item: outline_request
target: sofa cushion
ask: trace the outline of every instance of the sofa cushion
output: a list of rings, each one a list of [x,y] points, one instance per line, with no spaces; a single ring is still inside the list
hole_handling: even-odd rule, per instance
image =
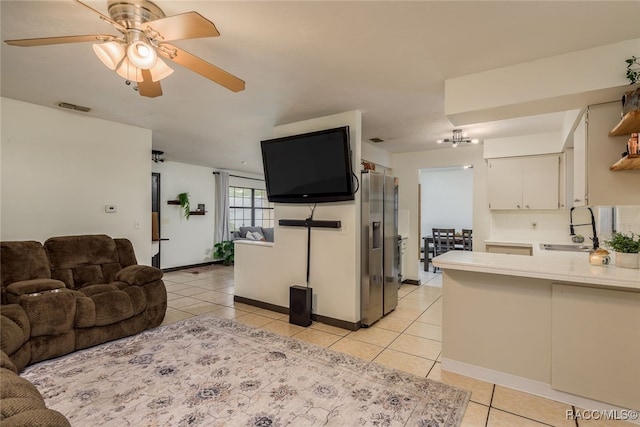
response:
[[[63,289],[58,292],[47,292],[36,296],[24,295],[20,297],[20,304],[26,313],[30,321],[31,329],[31,337],[62,334],[72,331],[75,315],[76,297],[74,292],[67,289]]]
[[[0,368],[0,397],[1,401],[0,408],[0,419],[3,427],[20,426],[42,426],[55,427],[62,426],[66,427],[71,425],[67,419],[60,413],[56,411],[47,409],[44,403],[42,396],[35,386],[27,380],[17,375],[15,370],[3,368]]]
[[[246,227],[242,226],[244,227],[240,227],[240,236],[241,238],[245,238],[247,237],[247,233],[248,231],[253,232],[259,232],[262,236],[263,234],[262,227]]]
[[[25,341],[23,332],[20,326],[5,316],[0,316],[0,349],[7,354],[11,355],[19,349],[23,345]]]
[[[32,280],[28,280],[15,282],[7,286],[7,297],[9,304],[14,304],[18,302],[18,297],[27,294],[31,294],[65,288],[65,284],[59,280],[49,279],[34,279]]]
[[[270,242],[274,242],[274,228],[272,227],[268,227],[270,228],[263,228],[263,234],[265,238],[266,241]]]
[[[70,236],[54,237],[47,240],[44,245],[49,257],[51,265],[51,277],[62,281],[71,289],[77,289],[91,284],[108,283],[114,279],[117,272],[122,268],[119,259],[118,246],[115,240],[105,235],[84,235],[80,236]],[[126,249],[122,249],[122,253],[126,253]],[[127,245],[120,244],[123,248]]]
[[[22,339],[22,343],[27,342],[31,334],[31,327],[29,319],[25,311],[20,305],[16,304],[9,304],[5,305],[0,305],[0,313],[2,317],[5,317],[20,328],[23,336]]]
[[[137,261],[132,243],[128,239],[122,238],[115,238],[114,241],[116,245],[117,249],[119,263],[122,268],[132,265],[136,265]]]
[[[73,269],[83,266],[113,263],[118,263],[118,257],[115,241],[111,237],[104,235],[80,235],[78,236],[65,236],[49,238],[45,241],[44,246],[48,254],[52,270]]]
[[[2,304],[7,304],[5,291],[7,286],[15,282],[36,279],[47,279],[51,277],[49,260],[42,244],[35,241],[9,241],[7,242],[0,242],[0,276],[2,284],[2,295],[1,293]]]
[[[264,236],[261,232],[257,231],[251,232],[253,231],[247,231],[246,236],[247,239],[257,241],[265,241],[265,237]]]
[[[130,285],[134,285],[138,286],[158,280],[160,280],[163,276],[162,270],[153,267],[141,265],[132,265],[121,270],[115,275],[115,279],[118,281],[124,282]]]

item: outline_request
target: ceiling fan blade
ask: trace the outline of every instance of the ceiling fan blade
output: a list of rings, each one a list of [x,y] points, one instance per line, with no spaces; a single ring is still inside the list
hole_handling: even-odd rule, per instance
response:
[[[75,0],[76,2],[95,13],[95,14],[99,15],[100,19],[101,19],[115,26],[118,30],[122,32],[126,32],[126,28],[121,25],[112,19],[108,16],[105,15],[88,5],[79,0]]]
[[[225,87],[234,92],[245,90],[245,82],[237,77],[199,58],[189,53],[170,44],[162,43],[158,49],[158,53],[164,57],[173,61],[199,74],[208,79]]]
[[[150,97],[152,98],[163,95],[161,85],[159,81],[155,82],[152,80],[152,76],[150,70],[146,69],[141,69],[143,80],[144,81],[138,82],[138,89],[141,96]]]
[[[141,25],[141,29],[151,38],[159,42],[164,42],[176,40],[219,36],[220,34],[213,23],[196,12],[188,12],[181,14],[172,16],[148,22]]]
[[[85,42],[109,41],[117,39],[117,37],[110,35],[78,35],[76,36],[68,36],[52,37],[36,38],[24,39],[4,40],[7,44],[15,46],[28,47],[61,44]]]

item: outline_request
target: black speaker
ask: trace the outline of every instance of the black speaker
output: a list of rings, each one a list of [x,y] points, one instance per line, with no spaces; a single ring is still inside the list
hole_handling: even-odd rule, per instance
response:
[[[312,292],[312,288],[295,285],[290,287],[290,301],[289,308],[290,314],[289,323],[306,327],[311,325]]]

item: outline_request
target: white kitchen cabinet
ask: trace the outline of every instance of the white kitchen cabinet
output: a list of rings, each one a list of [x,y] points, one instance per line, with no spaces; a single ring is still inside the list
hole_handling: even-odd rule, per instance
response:
[[[502,244],[497,244],[493,243],[491,244],[486,244],[486,252],[491,253],[496,253],[516,255],[521,255],[532,256],[532,246],[522,246]]]
[[[560,154],[547,155],[488,159],[488,185],[489,209],[497,210],[559,209],[559,178]]]
[[[640,193],[638,186],[640,171],[636,170],[626,170],[619,172],[610,170],[611,165],[619,161],[625,149],[629,135],[615,136],[610,136],[609,132],[620,123],[621,106],[619,101],[589,106],[583,116],[578,123],[573,135],[573,173],[567,176],[567,180],[572,180],[567,186],[572,189],[573,194],[568,202],[568,206],[591,206],[636,205],[640,204]]]
[[[640,370],[637,365],[640,358],[640,329],[637,322],[640,317],[640,292],[603,289],[552,283],[551,336],[551,384],[554,389],[629,408],[640,409]]]
[[[569,206],[578,207],[587,205],[586,169],[587,160],[586,157],[586,140],[587,136],[586,121],[586,113],[581,118],[574,132],[573,141],[573,164],[572,185],[573,191],[572,198],[569,202]]]

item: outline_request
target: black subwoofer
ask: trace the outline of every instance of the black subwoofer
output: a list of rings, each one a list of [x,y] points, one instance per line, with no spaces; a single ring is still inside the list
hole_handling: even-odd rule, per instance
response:
[[[311,325],[312,292],[312,288],[295,285],[290,287],[290,316],[289,323],[306,327]]]

